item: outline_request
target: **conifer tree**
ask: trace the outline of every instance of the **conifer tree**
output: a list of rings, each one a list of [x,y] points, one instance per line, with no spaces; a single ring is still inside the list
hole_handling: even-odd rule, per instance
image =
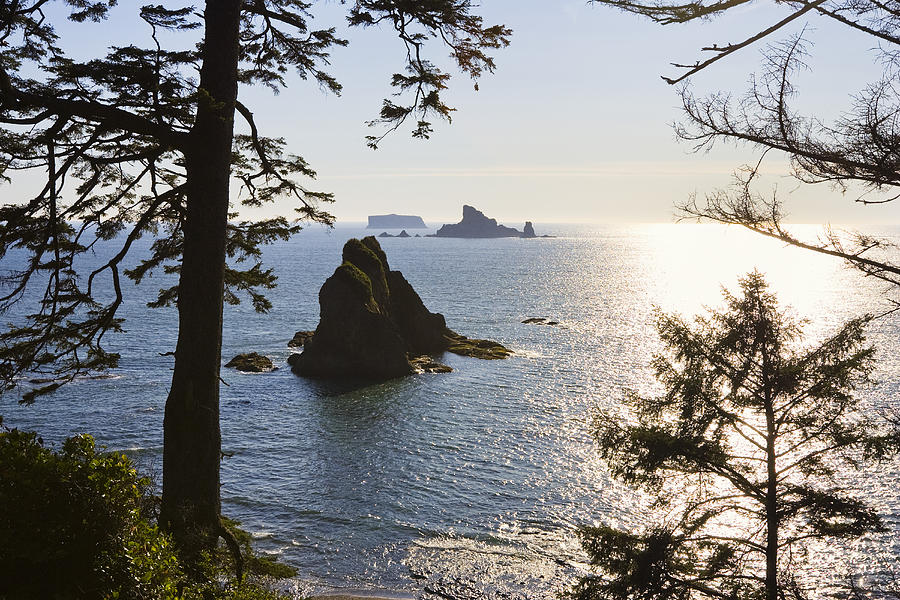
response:
[[[53,382],[23,394],[25,402],[52,391],[81,372],[114,367],[119,357],[103,349],[104,334],[122,329],[118,310],[123,301],[123,276],[139,282],[158,269],[178,275],[178,285],[161,291],[152,306],[176,305],[179,323],[173,378],[165,409],[162,520],[187,554],[211,546],[224,531],[219,522],[219,380],[223,300],[232,303],[245,293],[261,312],[270,308],[263,292],[274,284],[275,275],[259,262],[261,244],[296,233],[295,220],[281,216],[254,222],[240,221],[229,203],[232,179],[240,182],[240,202],[255,207],[279,197],[294,197],[300,218],[329,223],[333,218],[320,205],[332,196],[307,189],[301,181],[315,175],[303,158],[286,153],[286,140],[262,135],[238,90],[255,85],[281,90],[290,71],[336,94],[342,86],[327,70],[330,48],[347,44],[332,27],[314,28],[314,3],[301,0],[206,0],[193,7],[186,1],[143,5],[106,0],[0,0],[0,175],[9,180],[24,171],[45,177],[36,195],[0,206],[0,257],[5,260],[0,310],[6,309],[34,288],[41,299],[28,316],[0,335],[0,380],[5,391],[14,388],[24,374],[40,374]],[[428,138],[434,117],[449,119],[452,109],[442,100],[449,76],[425,57],[433,41],[448,48],[455,66],[474,79],[495,67],[487,51],[507,45],[510,31],[502,26],[485,26],[469,0],[355,0],[345,3],[350,26],[383,26],[402,40],[405,71],[391,77],[398,94],[385,102],[375,123],[391,132],[411,120],[413,136]],[[126,46],[109,48],[107,55],[81,61],[67,56],[57,30],[62,19],[79,24],[136,16],[144,21],[146,36]],[[134,269],[122,270],[122,261],[142,235],[155,235],[151,251]],[[108,260],[86,271],[84,257],[100,242],[116,246]],[[235,136],[235,118],[242,120],[247,133]],[[112,292],[105,296],[99,290],[105,277]],[[368,139],[374,147],[383,133]]]
[[[863,332],[869,317],[852,320],[819,344],[801,348],[801,324],[780,308],[759,272],[752,272],[740,281],[741,295],[725,294],[725,308],[689,324],[677,316],[657,313],[657,328],[666,351],[655,357],[652,367],[665,392],[656,397],[626,396],[623,412],[606,411],[596,416],[595,435],[601,455],[616,478],[657,494],[656,508],[668,516],[638,533],[604,526],[583,529],[583,543],[599,573],[582,579],[570,596],[579,600],[616,599],[782,598],[803,597],[803,588],[791,575],[807,544],[829,539],[852,539],[884,529],[881,519],[865,502],[841,489],[834,476],[844,466],[855,468],[887,453],[896,443],[896,431],[879,425],[853,394],[855,388],[869,382],[874,350],[865,345]]]

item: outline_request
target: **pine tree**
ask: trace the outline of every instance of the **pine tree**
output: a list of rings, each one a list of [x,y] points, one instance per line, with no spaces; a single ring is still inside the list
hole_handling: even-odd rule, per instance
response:
[[[855,468],[887,453],[896,443],[896,431],[875,421],[853,394],[854,389],[869,382],[874,351],[863,343],[868,316],[851,321],[816,346],[800,347],[802,324],[781,310],[761,275],[755,271],[740,281],[741,296],[725,293],[725,308],[691,324],[676,316],[657,313],[657,328],[666,351],[655,357],[652,367],[665,392],[655,398],[629,394],[620,413],[604,412],[597,416],[594,429],[599,450],[614,477],[657,494],[656,508],[669,516],[639,533],[604,526],[583,529],[583,543],[600,574],[583,578],[570,596],[581,600],[602,599],[786,598],[802,596],[802,586],[792,578],[792,569],[806,544],[824,539],[851,539],[883,529],[882,520],[866,503],[841,490],[834,477],[843,464]]]
[[[332,217],[320,207],[331,195],[309,190],[300,182],[315,175],[303,158],[286,153],[286,140],[262,136],[248,107],[239,100],[239,89],[256,85],[282,90],[289,70],[337,94],[342,87],[327,70],[330,48],[347,44],[332,27],[313,28],[313,3],[300,0],[208,0],[198,7],[172,2],[142,6],[108,0],[1,0],[0,5],[0,174],[8,179],[25,170],[46,175],[38,194],[0,207],[0,257],[17,262],[4,271],[0,310],[8,308],[32,288],[40,289],[41,301],[31,314],[0,335],[0,379],[5,390],[12,389],[26,372],[51,378],[53,382],[23,394],[27,403],[83,372],[116,366],[118,356],[103,349],[104,334],[121,330],[122,275],[139,282],[158,269],[178,275],[178,286],[162,290],[152,306],[175,305],[180,322],[173,377],[165,411],[162,519],[187,554],[211,546],[224,531],[219,522],[219,466],[221,455],[219,420],[219,379],[223,301],[236,302],[245,293],[262,312],[270,307],[263,292],[275,284],[275,275],[259,262],[261,244],[296,233],[298,224],[282,216],[255,222],[239,221],[229,205],[231,179],[241,182],[241,203],[255,207],[279,197],[294,197],[300,217],[330,224]],[[414,137],[429,137],[433,117],[448,118],[452,109],[441,98],[450,76],[425,58],[432,41],[445,45],[459,70],[475,79],[495,66],[487,51],[507,45],[510,31],[502,26],[485,26],[469,0],[357,0],[347,3],[347,20],[357,26],[386,25],[406,44],[405,73],[391,77],[399,95],[385,102],[375,123],[391,131],[412,120]],[[79,61],[66,55],[54,27],[64,17],[76,23],[117,19],[115,11],[137,13],[146,25],[146,43],[111,48],[105,56]],[[121,263],[139,237],[155,235],[150,255],[129,271]],[[99,241],[118,245],[109,261],[85,273],[83,258]],[[100,278],[108,278],[113,296],[105,299],[98,291]],[[246,121],[247,135],[235,135],[235,116]],[[165,48],[162,41],[175,39],[178,47]],[[374,147],[384,135],[368,140]]]

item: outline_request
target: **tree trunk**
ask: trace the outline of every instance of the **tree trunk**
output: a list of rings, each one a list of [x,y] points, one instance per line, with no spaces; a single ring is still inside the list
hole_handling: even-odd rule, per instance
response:
[[[765,431],[767,477],[764,507],[766,522],[766,549],[765,594],[766,600],[778,600],[779,595],[778,582],[778,560],[779,536],[776,440],[778,433],[775,416],[775,404],[777,393],[775,386],[775,368],[771,361],[769,344],[773,328],[761,297],[755,297],[756,323],[754,346],[758,347],[762,364],[761,377],[761,393],[766,426]]]
[[[779,526],[777,496],[777,482],[774,437],[774,427],[771,406],[766,409],[767,424],[769,431],[767,438],[767,483],[765,507],[766,513],[766,596],[767,600],[778,600],[778,532]]]
[[[766,600],[778,600],[779,595],[778,582],[778,567],[779,531],[776,450],[775,443],[778,432],[775,420],[775,415],[772,368],[766,344],[765,328],[761,326],[762,331],[757,334],[761,342],[763,369],[762,375],[763,381],[764,408],[766,424],[766,451],[767,479],[765,503],[766,525],[766,571],[765,578]],[[760,306],[759,322],[764,323],[764,312]]]
[[[207,0],[205,14],[205,35],[197,112],[190,145],[186,152],[187,192],[183,255],[178,294],[179,330],[172,383],[165,410],[161,523],[174,537],[184,557],[189,560],[200,551],[214,547],[219,532],[221,438],[219,420],[219,379],[221,351],[226,229],[229,198],[229,180],[238,66],[240,0]]]

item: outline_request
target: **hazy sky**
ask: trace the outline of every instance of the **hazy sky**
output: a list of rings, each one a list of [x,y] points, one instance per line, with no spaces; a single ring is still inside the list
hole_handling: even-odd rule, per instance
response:
[[[677,73],[668,62],[692,62],[701,56],[700,46],[737,42],[785,13],[770,2],[760,2],[715,21],[695,25],[662,27],[632,16],[577,0],[485,0],[480,10],[488,23],[502,22],[514,30],[511,47],[496,52],[497,72],[481,79],[478,93],[463,75],[453,77],[448,102],[457,109],[452,124],[438,123],[431,141],[413,140],[406,131],[397,131],[375,152],[365,147],[366,121],[376,116],[391,74],[402,68],[403,48],[390,29],[346,30],[342,21],[346,9],[335,1],[315,3],[316,27],[338,26],[350,40],[350,47],[334,49],[332,71],[345,87],[340,98],[323,92],[313,83],[292,79],[290,88],[275,97],[263,89],[242,89],[241,98],[255,113],[264,134],[285,136],[291,151],[303,155],[320,174],[308,187],[335,192],[337,201],[330,209],[342,221],[364,220],[366,215],[392,212],[418,214],[431,222],[458,221],[462,204],[469,203],[507,223],[542,222],[672,221],[673,203],[728,183],[734,168],[755,154],[726,146],[708,154],[693,154],[689,146],[675,140],[670,124],[679,118],[677,92],[658,77]],[[838,115],[852,103],[850,95],[881,74],[871,40],[815,17],[795,28],[808,26],[808,37],[814,41],[807,71],[800,80],[800,105],[823,117]],[[794,220],[805,222],[898,222],[900,205],[864,207],[825,186],[799,186],[786,176],[786,163],[776,158],[767,162],[771,184],[777,185]],[[732,90],[743,93],[750,72],[757,68],[764,45],[755,45],[709,69],[691,83],[697,91]],[[80,26],[72,27],[83,47],[146,35],[142,25],[98,26],[92,35]],[[448,53],[435,43],[431,55],[441,59]],[[289,202],[267,210],[289,211]]]

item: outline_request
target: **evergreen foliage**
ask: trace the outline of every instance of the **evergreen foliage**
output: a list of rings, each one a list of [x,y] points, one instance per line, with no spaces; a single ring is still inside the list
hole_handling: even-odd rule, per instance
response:
[[[46,446],[36,433],[4,428],[0,419],[0,556],[0,597],[12,600],[78,599],[167,600],[278,600],[285,597],[272,589],[271,582],[296,575],[295,570],[270,558],[254,555],[249,536],[232,520],[227,525],[239,541],[247,573],[242,581],[233,581],[234,567],[231,553],[221,547],[196,566],[184,568],[169,536],[161,532],[155,523],[159,499],[151,495],[151,480],[138,474],[130,460],[124,454],[97,450],[92,436],[82,435],[67,439],[57,451]]]
[[[103,598],[148,599],[177,598],[183,573],[170,540],[146,519],[153,509],[149,494],[150,480],[138,475],[129,460],[122,454],[97,452],[91,436],[78,436],[66,440],[59,452],[50,451],[35,433],[6,429],[0,432],[0,566],[0,596],[7,598]]]
[[[212,101],[197,76],[204,64],[205,17],[192,6],[151,5],[127,7],[112,0],[68,0],[27,2],[15,0],[0,6],[0,29],[3,33],[0,60],[0,177],[7,181],[25,171],[45,174],[45,183],[34,197],[0,206],[0,258],[26,259],[3,273],[0,311],[10,307],[30,287],[43,288],[42,299],[25,321],[0,335],[0,386],[13,389],[24,371],[66,380],[82,372],[116,366],[118,356],[103,349],[102,340],[106,331],[121,331],[122,275],[139,283],[159,269],[171,274],[180,274],[190,179],[185,157],[194,151],[204,155],[208,141],[196,137],[197,108]],[[510,31],[502,26],[485,27],[468,0],[430,0],[423,2],[381,0],[351,2],[347,14],[349,24],[366,27],[387,24],[407,46],[405,74],[395,74],[391,82],[401,94],[386,101],[375,122],[392,131],[413,119],[413,136],[428,138],[434,117],[449,119],[453,109],[441,99],[450,76],[425,58],[432,37],[444,42],[461,71],[475,79],[496,66],[486,51],[507,45]],[[313,4],[299,0],[253,0],[241,3],[239,35],[230,42],[239,45],[239,64],[234,76],[241,86],[262,85],[280,92],[290,71],[339,95],[342,85],[327,70],[331,47],[348,45],[332,27],[314,28]],[[333,200],[331,194],[309,190],[300,180],[316,176],[303,158],[286,152],[284,138],[262,136],[249,109],[238,100],[231,109],[244,119],[249,133],[234,136],[231,175],[241,183],[239,201],[246,206],[259,206],[283,196],[296,199],[298,218],[328,223],[333,219],[320,205]],[[285,238],[299,230],[297,223],[284,217],[240,222],[231,211],[226,243],[225,302],[236,303],[246,294],[259,312],[272,308],[263,291],[274,286],[275,274],[260,263],[260,245]],[[107,55],[81,61],[67,56],[54,25],[65,12],[74,23],[112,19],[125,10],[137,12],[146,25],[145,43],[110,48]],[[79,260],[101,241],[113,241],[117,246],[108,261],[87,272],[79,272]],[[149,234],[156,237],[149,255],[129,271],[119,268],[137,238]],[[153,307],[176,305],[179,287],[161,289]],[[25,403],[57,388],[49,385],[23,393]],[[96,291],[101,277],[107,277],[112,292],[105,296]],[[177,49],[161,45],[180,33]],[[383,139],[384,133],[368,139],[373,146]],[[49,4],[61,5],[48,14]]]
[[[679,317],[658,312],[656,325],[666,350],[654,358],[653,369],[665,392],[655,398],[627,394],[622,411],[605,411],[596,416],[594,431],[599,450],[614,477],[657,495],[656,508],[669,515],[638,533],[602,526],[582,529],[583,544],[601,574],[583,578],[570,596],[582,600],[611,599],[779,598],[804,597],[804,590],[791,574],[808,544],[823,540],[849,540],[884,529],[881,519],[868,505],[841,489],[834,476],[842,464],[856,469],[896,449],[898,432],[867,414],[852,392],[870,381],[874,351],[864,343],[864,328],[870,317],[855,319],[815,346],[801,346],[802,324],[780,308],[759,272],[752,272],[740,281],[741,295],[725,294],[725,307],[689,324]]]
[[[270,308],[264,292],[276,282],[274,273],[260,264],[261,244],[288,237],[299,229],[295,220],[280,216],[253,222],[240,221],[232,203],[231,181],[241,183],[237,201],[253,208],[278,198],[293,198],[298,218],[331,224],[332,218],[322,207],[332,195],[308,189],[302,182],[316,175],[303,158],[287,153],[285,139],[262,135],[250,109],[240,99],[240,91],[256,84],[280,91],[290,71],[336,94],[342,87],[327,70],[331,48],[348,44],[331,26],[315,27],[314,3],[301,0],[207,0],[196,6],[179,2],[143,5],[106,0],[5,0],[0,3],[0,176],[10,179],[22,172],[38,173],[45,181],[36,195],[0,206],[0,259],[6,261],[0,277],[0,313],[34,290],[40,297],[28,314],[0,334],[0,393],[38,374],[51,382],[23,393],[22,401],[31,402],[81,373],[116,366],[118,356],[103,349],[104,335],[122,329],[123,276],[139,283],[158,270],[178,276],[178,285],[162,290],[150,306],[177,306],[179,323],[172,380],[165,410],[161,526],[172,533],[183,558],[194,563],[222,537],[234,541],[220,521],[219,475],[221,455],[219,400],[223,306],[247,294],[257,311]],[[449,119],[452,109],[442,99],[450,77],[427,58],[433,42],[447,48],[458,69],[475,79],[495,67],[489,51],[507,45],[510,31],[502,26],[485,26],[470,0],[355,0],[345,3],[350,26],[385,26],[402,40],[405,72],[391,77],[398,93],[385,102],[375,123],[390,132],[413,120],[412,135],[427,139],[435,117]],[[105,56],[79,60],[67,55],[57,29],[61,21],[114,23],[118,12],[144,21],[146,35],[126,46],[110,48]],[[137,238],[153,235],[151,250],[132,270],[121,267]],[[98,247],[113,248],[105,262],[91,267],[91,252]],[[235,119],[242,119],[245,133],[235,134]],[[373,148],[384,137],[370,137]]]

